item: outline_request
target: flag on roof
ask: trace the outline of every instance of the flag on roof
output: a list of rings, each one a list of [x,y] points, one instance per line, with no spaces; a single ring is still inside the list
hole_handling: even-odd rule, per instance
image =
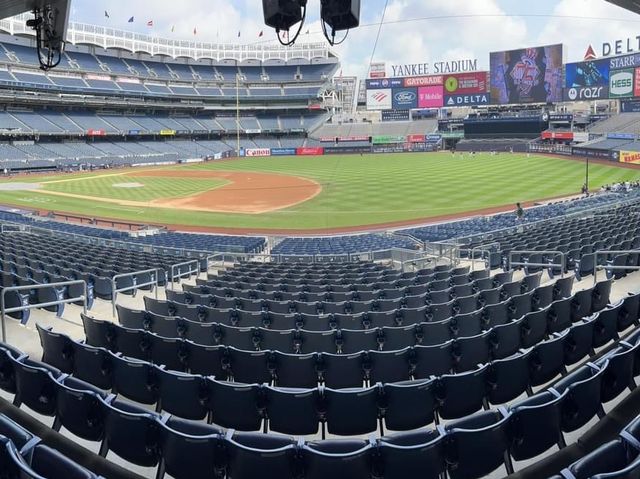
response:
[[[129,18],[128,23],[132,23],[134,22],[134,18],[133,16]]]
[[[175,25],[173,25],[171,29],[172,34],[175,30]]]
[[[258,37],[262,37],[264,33],[262,30],[261,30],[258,35]]]
[[[104,15],[106,18],[110,18],[109,14],[107,10],[105,10],[104,13]]]
[[[154,25],[154,24],[153,20],[149,20],[147,23],[148,28],[149,27],[153,27]]]
[[[238,31],[237,37],[240,38],[241,36],[241,31]]]
[[[198,28],[194,27],[193,32],[194,35],[197,35],[197,29]]]

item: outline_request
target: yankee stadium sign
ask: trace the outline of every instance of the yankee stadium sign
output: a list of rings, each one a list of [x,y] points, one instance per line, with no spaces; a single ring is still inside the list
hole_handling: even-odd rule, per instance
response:
[[[391,65],[392,73],[391,77],[402,77],[421,76],[433,74],[456,73],[462,73],[478,71],[478,59],[472,60],[458,60],[446,62],[423,63],[396,65]]]

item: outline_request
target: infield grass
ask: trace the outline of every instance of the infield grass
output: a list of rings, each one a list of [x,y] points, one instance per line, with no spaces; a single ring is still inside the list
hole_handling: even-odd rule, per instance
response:
[[[415,220],[476,210],[578,193],[584,181],[585,165],[580,161],[532,155],[504,154],[452,155],[448,153],[410,154],[251,158],[167,168],[183,168],[191,170],[252,171],[296,175],[314,180],[322,185],[322,192],[311,200],[283,210],[262,214],[228,214],[166,209],[153,207],[123,206],[104,202],[48,195],[37,191],[0,191],[0,203],[26,207],[152,223],[250,229],[315,230],[380,224],[389,222]],[[45,184],[44,188],[80,195],[138,201],[191,195],[224,184],[222,179],[128,177],[115,169],[102,174],[97,172],[77,177],[23,177],[15,181],[42,182],[70,179],[74,180]],[[589,169],[590,187],[595,189],[606,183],[640,179],[640,170],[619,168],[615,165],[591,164]],[[112,184],[135,182],[144,183],[146,188],[115,188]]]

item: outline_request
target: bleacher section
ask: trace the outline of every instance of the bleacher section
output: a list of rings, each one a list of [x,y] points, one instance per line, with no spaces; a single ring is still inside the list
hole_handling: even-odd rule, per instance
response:
[[[378,136],[382,135],[403,136],[414,134],[428,134],[436,132],[438,125],[437,120],[417,120],[408,122],[363,123],[349,123],[337,124],[327,123],[312,131],[312,137],[316,139],[326,138],[365,136]]]
[[[599,134],[604,134],[616,132],[617,133],[624,133],[637,134],[640,130],[640,113],[622,113],[592,124],[588,129],[590,133]]]

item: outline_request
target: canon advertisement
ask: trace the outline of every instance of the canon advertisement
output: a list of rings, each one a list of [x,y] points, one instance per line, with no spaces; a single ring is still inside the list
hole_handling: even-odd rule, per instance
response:
[[[491,99],[493,104],[547,103],[561,101],[563,88],[563,45],[558,45],[545,46],[521,49],[503,52],[491,52],[490,57],[490,77]]]

